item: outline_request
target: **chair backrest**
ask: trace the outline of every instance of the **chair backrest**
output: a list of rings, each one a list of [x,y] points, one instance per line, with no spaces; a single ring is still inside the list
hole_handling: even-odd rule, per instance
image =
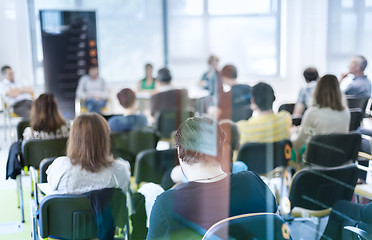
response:
[[[353,109],[349,109],[350,113],[350,120],[349,131],[353,131],[357,130],[360,126],[363,119],[363,113],[361,109],[359,108],[351,108]]]
[[[239,150],[237,160],[245,163],[250,171],[254,171],[258,174],[262,174],[267,173],[279,166],[287,166],[288,161],[291,157],[291,144],[290,140],[282,140],[277,142],[271,143],[246,143],[241,146]]]
[[[28,120],[21,120],[21,121],[17,123],[17,140],[23,139],[23,133],[25,129],[25,128],[30,126],[30,121]]]
[[[283,110],[287,111],[291,114],[293,114],[295,103],[288,103],[280,105],[279,110],[278,108],[278,112],[282,111]]]
[[[349,161],[356,162],[361,143],[361,135],[357,133],[350,133],[348,134],[337,134],[319,135],[313,136],[307,146],[305,156],[305,162],[308,163],[328,167],[332,167],[339,166],[348,162]]]
[[[155,149],[157,145],[159,138],[160,138],[155,129],[148,128],[144,129],[132,131],[119,133],[110,133],[111,145],[111,152],[115,158],[120,157],[130,162],[132,169],[132,174],[134,168],[135,160],[138,153],[144,150],[149,149]]]
[[[164,174],[167,170],[171,169],[177,165],[178,161],[176,149],[161,150],[161,151],[153,149],[151,150],[146,150],[139,153],[136,160],[135,171],[135,180],[137,184],[144,182],[153,182],[159,184],[161,184],[162,179]]]
[[[360,108],[364,114],[366,107],[368,103],[369,97],[364,96],[352,95],[348,95],[346,96],[347,102],[349,109],[352,108]]]
[[[61,239],[91,239],[97,236],[97,226],[91,205],[86,194],[78,195],[62,195],[59,194],[55,195],[49,195],[43,198],[39,206],[39,222],[40,236],[43,238],[50,236]],[[128,211],[126,203],[126,194],[120,189],[113,189],[113,193],[111,201],[112,205],[111,206],[114,219],[114,224],[119,227],[123,227],[128,225]]]
[[[41,161],[39,165],[39,183],[47,183],[47,176],[46,171],[48,168],[53,162],[56,158],[57,157],[49,157],[51,158],[46,158]]]
[[[44,158],[53,157],[66,156],[66,148],[67,138],[59,138],[57,139],[32,139],[25,141],[22,145],[22,155],[25,166],[33,166],[38,169],[40,163]]]
[[[170,138],[172,133],[178,129],[178,128],[181,124],[183,122],[188,118],[193,116],[193,112],[187,111],[165,111],[167,112],[162,112],[157,115],[156,118],[156,123],[155,123],[157,131],[159,132],[162,138]]]
[[[279,215],[271,213],[256,213],[254,214],[245,214],[232,217],[222,220],[212,226],[206,233],[203,238],[203,240],[228,239],[244,240],[255,239],[267,239],[280,240],[291,239],[290,233],[288,228],[285,222]]]
[[[298,207],[314,210],[324,210],[332,207],[336,201],[341,200],[351,201],[351,200],[358,177],[358,169],[355,164],[351,164],[333,168],[315,168],[305,169],[298,172],[293,176],[289,192],[289,198],[291,205],[291,209]]]

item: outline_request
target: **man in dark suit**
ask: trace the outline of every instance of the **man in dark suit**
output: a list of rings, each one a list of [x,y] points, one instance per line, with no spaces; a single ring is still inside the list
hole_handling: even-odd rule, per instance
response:
[[[150,99],[151,115],[156,116],[162,112],[169,111],[182,111],[187,109],[188,97],[187,90],[183,89],[175,89],[171,83],[172,77],[169,70],[166,68],[161,68],[158,72],[157,78],[158,88],[159,92],[151,97]]]

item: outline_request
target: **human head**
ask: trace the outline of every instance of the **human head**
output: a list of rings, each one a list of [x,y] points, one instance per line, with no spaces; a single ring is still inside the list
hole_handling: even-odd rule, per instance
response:
[[[309,67],[304,70],[303,75],[306,81],[306,82],[310,83],[308,82],[316,81],[319,77],[319,75],[317,69],[314,67]]]
[[[164,67],[165,68],[161,68],[158,72],[157,79],[158,80],[160,84],[167,85],[169,85],[171,83],[172,77],[170,73],[169,69],[168,69]]]
[[[339,82],[336,76],[329,74],[327,74],[320,78],[315,89],[313,94],[314,104],[319,105],[320,108],[324,108],[329,107],[332,109],[336,110],[341,111],[345,109],[345,106],[343,102],[343,96],[340,89]]]
[[[98,65],[95,65],[93,64],[89,66],[88,71],[88,75],[89,75],[91,79],[95,79],[97,78],[99,73],[98,69]]]
[[[136,95],[134,91],[129,88],[123,88],[117,95],[117,97],[120,103],[125,109],[128,108],[132,107],[135,104],[136,100]]]
[[[365,57],[361,55],[357,55],[352,58],[350,63],[349,66],[349,71],[351,74],[358,75],[363,74],[364,71],[367,66],[367,62],[368,63]]]
[[[78,116],[73,122],[72,128],[71,128],[67,146],[67,155],[70,159],[73,165],[81,165],[82,169],[92,172],[98,172],[102,168],[109,166],[112,163],[113,159],[110,153],[110,130],[107,121],[100,115],[96,113],[86,113]]]
[[[37,131],[54,132],[60,128],[65,122],[58,110],[57,102],[53,94],[41,94],[33,103],[30,114],[30,125],[32,129]]]
[[[175,135],[175,142],[177,146],[179,159],[180,159],[185,163],[191,165],[198,163],[206,165],[210,163],[219,163],[225,136],[225,135],[221,128],[212,119],[205,117],[192,117],[183,122],[177,131]],[[216,139],[217,156],[208,155],[195,150],[201,147],[201,139],[209,139],[212,141]],[[211,136],[212,132],[204,126],[206,125],[216,127],[216,136]]]
[[[148,76],[152,77],[153,67],[153,65],[149,63],[148,62],[145,66],[145,70],[146,76]]]
[[[5,67],[4,65],[1,69],[1,73],[4,78],[12,82],[14,82],[14,72],[10,66],[5,65]]]
[[[214,55],[210,55],[208,59],[208,65],[210,66],[216,70],[218,69],[219,59],[218,57]]]
[[[229,65],[226,65],[222,68],[221,73],[222,80],[225,84],[232,85],[236,80],[238,75],[237,70],[235,66],[231,64],[227,64]]]
[[[273,88],[268,84],[263,82],[259,82],[259,83],[252,87],[252,96],[254,104],[258,107],[260,111],[263,111],[272,110],[273,102],[275,101],[275,97]]]
[[[230,144],[231,148],[231,150],[238,150],[240,145],[240,133],[236,123],[231,120],[227,119],[226,119],[219,121],[219,127],[224,131],[225,135],[225,143]]]

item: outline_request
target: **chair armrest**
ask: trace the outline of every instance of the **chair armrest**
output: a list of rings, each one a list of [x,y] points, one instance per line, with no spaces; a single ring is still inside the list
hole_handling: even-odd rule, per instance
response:
[[[353,233],[357,235],[358,236],[363,237],[361,238],[367,240],[372,239],[372,234],[369,233],[359,228],[350,226],[345,226],[344,229]]]

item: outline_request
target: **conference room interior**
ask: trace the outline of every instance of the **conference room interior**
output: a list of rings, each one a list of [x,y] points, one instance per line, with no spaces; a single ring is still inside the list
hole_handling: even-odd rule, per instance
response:
[[[260,82],[268,83],[274,91],[273,112],[277,113],[283,104],[296,103],[300,90],[306,86],[303,73],[306,68],[315,67],[319,73],[319,78],[329,73],[339,78],[349,71],[349,66],[354,56],[364,56],[369,62],[363,74],[372,77],[372,48],[368,41],[372,36],[372,0],[366,0],[142,0],[65,0],[2,0],[0,6],[0,66],[10,66],[14,72],[16,82],[34,88],[33,99],[37,99],[42,93],[53,93],[57,100],[61,116],[72,123],[76,117],[84,114],[87,110],[75,94],[77,84],[81,76],[87,73],[89,65],[98,65],[99,76],[105,80],[108,94],[107,103],[100,113],[106,118],[123,115],[124,111],[118,95],[121,89],[130,88],[136,93],[138,111],[147,116],[148,128],[156,130],[157,118],[151,114],[150,106],[153,92],[138,91],[139,82],[145,77],[145,64],[153,65],[152,77],[157,78],[159,69],[168,68],[172,77],[172,87],[179,89],[186,89],[188,93],[188,114],[195,116],[206,116],[219,122],[217,87],[213,90],[201,87],[202,75],[209,70],[208,60],[211,54],[219,58],[218,69],[231,64],[237,68],[237,82],[253,87]],[[5,179],[9,150],[12,144],[18,140],[17,125],[23,118],[12,116],[2,96],[0,118],[0,210],[5,213],[0,218],[0,239],[38,239],[33,235],[35,198],[29,169],[22,171],[21,178],[23,191],[24,223],[18,205],[18,182],[13,179]],[[283,172],[289,174],[290,178],[280,177],[272,182],[263,176],[265,183],[270,182],[270,188],[279,202],[277,214],[286,222],[292,239],[320,239],[327,224],[329,214],[319,218],[305,214],[301,217],[291,216],[288,200],[291,179],[304,166],[290,160]],[[349,201],[365,205],[372,199],[372,166],[366,161],[366,178],[357,180],[367,188],[365,195],[354,193]],[[75,15],[84,18],[87,30],[74,40],[57,37],[76,24],[71,21]],[[371,100],[367,101],[360,124],[363,129],[372,130]],[[161,151],[175,148],[174,135],[164,137],[160,136],[154,149]],[[133,193],[139,189],[135,179],[134,161],[131,167],[132,173],[130,185]],[[345,90],[354,79],[350,73],[340,84],[340,89]],[[75,41],[85,42],[83,53],[71,47]],[[214,97],[207,110],[200,100],[210,96]],[[365,141],[370,143],[372,137],[362,134]],[[222,89],[227,92],[232,88],[225,83]],[[203,153],[211,148],[217,152],[216,146],[212,143]],[[234,162],[238,157],[238,149],[233,156]],[[358,159],[370,157],[366,154]],[[178,239],[188,239],[185,235]]]

